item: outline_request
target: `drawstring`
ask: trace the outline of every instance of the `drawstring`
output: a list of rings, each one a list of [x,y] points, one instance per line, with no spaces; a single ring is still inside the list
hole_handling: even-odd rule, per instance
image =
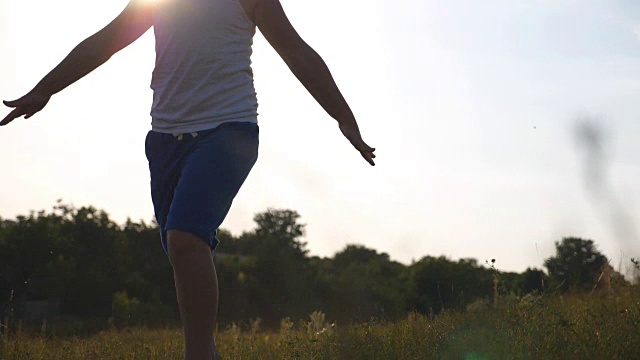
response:
[[[181,141],[183,138],[184,133],[182,134],[173,134],[174,137],[177,138],[178,141]],[[196,138],[198,134],[196,133],[198,132],[190,132],[189,134],[193,137],[191,138]]]

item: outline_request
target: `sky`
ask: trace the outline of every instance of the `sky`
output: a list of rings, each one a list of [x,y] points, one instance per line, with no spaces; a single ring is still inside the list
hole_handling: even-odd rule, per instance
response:
[[[222,226],[237,235],[254,228],[253,215],[269,208],[296,209],[307,229],[305,240],[311,255],[332,256],[349,244],[360,244],[389,254],[392,259],[407,264],[428,255],[495,261],[499,270],[522,271],[529,267],[543,268],[543,261],[555,253],[554,243],[569,235],[593,240],[615,268],[625,270],[630,257],[640,257],[640,144],[637,140],[640,129],[640,2],[629,0],[485,0],[342,0],[306,1],[281,0],[286,12],[301,36],[323,57],[357,118],[365,141],[376,149],[376,167],[370,167],[343,137],[334,121],[314,101],[260,34],[255,35],[253,66],[259,103],[260,151],[258,160]],[[45,109],[29,120],[19,119],[0,129],[0,217],[11,219],[34,210],[50,210],[58,198],[77,207],[91,205],[106,211],[118,224],[130,219],[150,221],[153,216],[143,139],[150,128],[151,91],[149,85],[155,57],[153,33],[149,32],[97,70],[53,97]],[[126,0],[8,0],[0,2],[0,99],[12,100],[25,94],[78,43],[104,26],[124,8]]]

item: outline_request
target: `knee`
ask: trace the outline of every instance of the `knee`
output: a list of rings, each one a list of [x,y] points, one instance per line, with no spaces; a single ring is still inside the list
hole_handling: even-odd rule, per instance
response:
[[[193,255],[204,252],[210,252],[209,246],[201,239],[195,235],[187,232],[176,230],[169,230],[167,234],[168,256],[171,264],[175,267],[175,265],[185,261],[188,261]]]

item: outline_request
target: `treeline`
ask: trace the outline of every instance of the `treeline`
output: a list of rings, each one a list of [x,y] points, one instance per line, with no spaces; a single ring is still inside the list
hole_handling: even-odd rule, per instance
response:
[[[359,245],[349,245],[331,258],[309,257],[304,240],[305,228],[298,213],[291,210],[269,209],[254,216],[255,228],[236,237],[224,229],[217,234],[220,240],[215,259],[219,279],[220,293],[219,321],[221,325],[260,318],[265,326],[276,326],[282,318],[303,319],[315,311],[322,311],[329,319],[343,323],[365,321],[373,318],[394,320],[414,311],[426,314],[436,314],[446,309],[464,309],[472,304],[490,304],[498,295],[523,296],[531,292],[588,290],[600,282],[608,260],[597,251],[592,241],[578,238],[566,238],[556,244],[557,254],[544,262],[548,272],[529,268],[523,273],[500,272],[492,266],[492,261],[482,264],[474,259],[453,260],[448,258],[427,256],[409,265],[392,261],[388,255]],[[39,320],[60,316],[109,320],[117,325],[140,325],[157,326],[179,322],[171,267],[161,246],[156,225],[128,220],[124,225],[115,224],[104,211],[89,207],[76,208],[59,202],[50,213],[43,211],[9,220],[0,220],[0,313],[5,318]]]

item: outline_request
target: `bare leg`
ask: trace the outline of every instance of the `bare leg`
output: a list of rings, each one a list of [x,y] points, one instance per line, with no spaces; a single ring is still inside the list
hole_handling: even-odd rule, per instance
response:
[[[174,277],[178,303],[181,317],[183,323],[186,349],[185,354],[185,360],[217,360],[216,349],[213,334],[217,316],[218,296],[217,276],[213,262],[212,252],[207,244],[198,237],[192,234],[171,229],[168,233],[168,245],[169,259],[174,270]]]
[[[217,346],[215,342],[215,337],[216,333],[215,333],[217,326],[217,311],[218,301],[216,301],[216,318],[214,324],[214,335],[211,340],[211,348],[213,349],[212,358],[215,360],[220,360],[222,359],[218,351]],[[214,271],[215,273],[215,268],[214,255],[214,251],[212,250],[211,249],[212,261],[214,267]],[[217,299],[219,299],[219,293],[217,285],[217,272],[216,275],[216,281]]]

